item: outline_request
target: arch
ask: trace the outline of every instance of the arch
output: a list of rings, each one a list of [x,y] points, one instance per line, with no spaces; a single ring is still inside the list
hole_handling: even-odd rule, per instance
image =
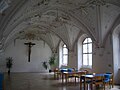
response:
[[[59,68],[61,68],[61,66],[64,66],[63,64],[63,45],[67,45],[64,42],[61,41],[59,44]],[[68,59],[67,59],[67,64],[68,64]],[[66,46],[67,50],[68,50],[67,46]],[[68,54],[68,53],[67,53]],[[67,57],[68,57],[68,56]],[[66,66],[66,65],[65,66]]]
[[[4,49],[6,47],[8,43],[16,38],[15,35],[21,31],[23,31],[28,28],[33,26],[35,25],[29,25],[29,23],[21,22],[23,23],[19,24],[16,28],[15,26],[15,29],[12,30],[12,33],[11,31],[5,40],[4,43]],[[59,34],[57,34],[53,29],[52,31],[50,27],[49,34],[50,32],[53,33],[58,37],[68,46],[68,44],[64,41],[62,37],[61,38]],[[52,51],[53,49],[51,48],[53,48],[48,42],[47,43],[50,47]],[[46,30],[47,32],[47,27]],[[20,28],[21,27],[23,28]],[[45,30],[45,29],[44,28],[44,30]],[[44,39],[44,41],[45,41],[45,40]]]
[[[92,37],[92,39],[96,40],[95,39],[95,38],[92,33],[90,29],[90,27],[89,27],[82,22],[84,21],[79,20],[81,19],[76,18],[76,16],[72,14],[67,10],[65,10],[65,9],[61,7],[60,7],[55,6],[51,7],[46,8],[45,6],[43,12],[42,10],[38,8],[33,10],[31,10],[31,12],[28,12],[24,14],[26,15],[24,15],[18,19],[18,21],[14,27],[12,28],[10,29],[12,30],[8,29],[11,31],[13,30],[13,28],[17,27],[17,25],[18,25],[24,21],[28,20],[26,21],[28,21],[29,18],[30,20],[30,16],[28,16],[28,13],[30,14],[29,15],[33,16],[35,14],[39,13],[40,14],[41,12],[41,15],[49,10],[56,10],[56,8],[60,11],[64,13],[73,18],[74,21],[77,26],[82,30]],[[9,26],[9,24],[5,31],[6,32]]]
[[[120,24],[120,13],[115,20],[113,24],[114,25],[111,25],[110,29],[107,34],[105,38],[104,37],[103,45],[102,43],[103,47],[104,47],[108,39],[109,35],[113,37],[111,38],[112,40],[112,44],[113,48],[112,46],[113,50],[113,62],[112,60],[113,64],[113,68],[114,76],[115,76],[119,75],[118,74],[118,64],[119,58],[120,58],[118,54],[120,54],[119,51],[119,47],[120,39],[119,41],[120,28],[119,30]],[[115,77],[114,77],[115,79],[115,83],[119,83],[120,81],[117,81],[119,80]]]
[[[82,66],[82,43],[85,38],[89,36],[86,34],[84,34],[80,37],[79,38],[77,45],[77,51],[78,49],[77,54],[77,62],[78,60],[77,64],[78,62],[78,68],[79,70]]]
[[[10,43],[10,42],[14,41],[16,38],[17,40],[16,35],[17,34],[21,31],[23,31],[29,27],[30,26],[26,25],[24,27],[19,29],[15,28],[8,36],[4,42],[4,50]],[[52,48],[52,44],[51,46],[50,43],[44,40],[46,39],[43,38],[39,38],[43,41],[46,42],[51,49],[52,50],[53,46]],[[21,25],[19,25],[18,28],[23,26]]]
[[[114,77],[115,79],[115,83],[119,83],[120,81],[120,80],[117,79],[119,78],[115,78],[118,77],[120,77],[118,75],[120,74],[118,73],[120,68],[120,59],[119,61],[120,57],[120,24],[117,26],[116,27],[113,32],[112,34],[113,44],[113,66],[114,76],[115,76],[117,77]]]
[[[112,24],[109,31],[108,29],[108,32],[105,37],[102,44],[103,46],[104,47],[109,36],[109,35],[113,33],[115,29],[120,23],[120,13],[117,18],[115,20],[113,24],[113,26]]]

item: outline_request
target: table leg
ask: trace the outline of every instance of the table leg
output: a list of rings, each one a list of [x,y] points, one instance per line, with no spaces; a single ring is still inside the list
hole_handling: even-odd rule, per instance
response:
[[[82,90],[82,80],[80,78],[80,90]]]
[[[67,85],[67,80],[68,76],[66,73],[65,76],[66,83]]]
[[[64,80],[64,76],[62,72],[62,84]]]

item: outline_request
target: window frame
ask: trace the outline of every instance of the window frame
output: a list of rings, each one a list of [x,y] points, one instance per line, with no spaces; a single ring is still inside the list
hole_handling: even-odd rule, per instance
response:
[[[65,66],[69,65],[68,64],[68,50],[67,46],[65,47],[63,46],[67,44],[63,44],[62,47],[62,65]],[[67,61],[66,65],[64,63],[64,56],[67,56]],[[64,52],[64,49],[67,49],[67,54],[64,54],[63,50]]]
[[[91,52],[89,52],[89,44],[91,44],[92,45],[92,49],[93,49],[93,45],[91,37],[90,40],[91,38],[91,42],[88,42],[89,37],[87,37],[83,40],[82,45],[82,66],[85,67],[90,67],[91,69],[92,65],[90,65],[90,62],[89,55],[92,55],[92,51],[94,50],[91,50]],[[84,62],[83,58],[83,55],[87,55],[87,65],[84,65],[83,60]],[[85,54],[83,51],[83,46],[86,45],[87,45],[87,52]],[[87,42],[85,44],[84,42],[87,38]],[[92,56],[91,60],[93,58]],[[91,61],[91,63],[92,63],[92,62]]]

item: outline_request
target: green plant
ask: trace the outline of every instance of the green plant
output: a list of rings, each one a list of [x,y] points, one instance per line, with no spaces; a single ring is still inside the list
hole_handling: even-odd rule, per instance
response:
[[[50,72],[55,69],[57,62],[55,55],[54,55],[52,56],[51,56],[48,62],[50,66],[49,72]]]
[[[43,67],[47,70],[48,66],[47,62],[45,61],[43,62],[42,63]]]
[[[11,57],[7,57],[6,60],[6,66],[8,69],[8,74],[10,74],[10,70],[12,67],[13,63],[11,62],[13,62],[13,58]]]
[[[53,57],[50,57],[49,62],[48,62],[50,66],[56,65],[55,64],[55,60],[56,60],[55,56],[51,56]]]

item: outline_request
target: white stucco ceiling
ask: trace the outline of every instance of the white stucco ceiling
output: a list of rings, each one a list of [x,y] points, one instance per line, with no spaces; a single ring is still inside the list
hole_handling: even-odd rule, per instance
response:
[[[82,34],[79,33],[85,33],[92,38],[92,40],[96,41],[97,39],[101,44],[104,40],[106,35],[110,31],[110,27],[114,24],[115,20],[118,16],[120,14],[120,10],[119,5],[120,7],[120,1],[118,0],[25,0],[11,0],[11,2],[9,8],[5,10],[1,15],[0,13],[0,40],[3,45],[8,44],[13,40],[19,37],[20,38],[25,38],[25,33],[20,34],[21,31],[29,33],[30,32],[35,32],[36,38],[35,39],[41,38],[42,39],[47,42],[50,47],[52,48],[56,48],[60,40],[62,40],[69,48],[70,49]],[[36,32],[40,31],[37,34]]]

